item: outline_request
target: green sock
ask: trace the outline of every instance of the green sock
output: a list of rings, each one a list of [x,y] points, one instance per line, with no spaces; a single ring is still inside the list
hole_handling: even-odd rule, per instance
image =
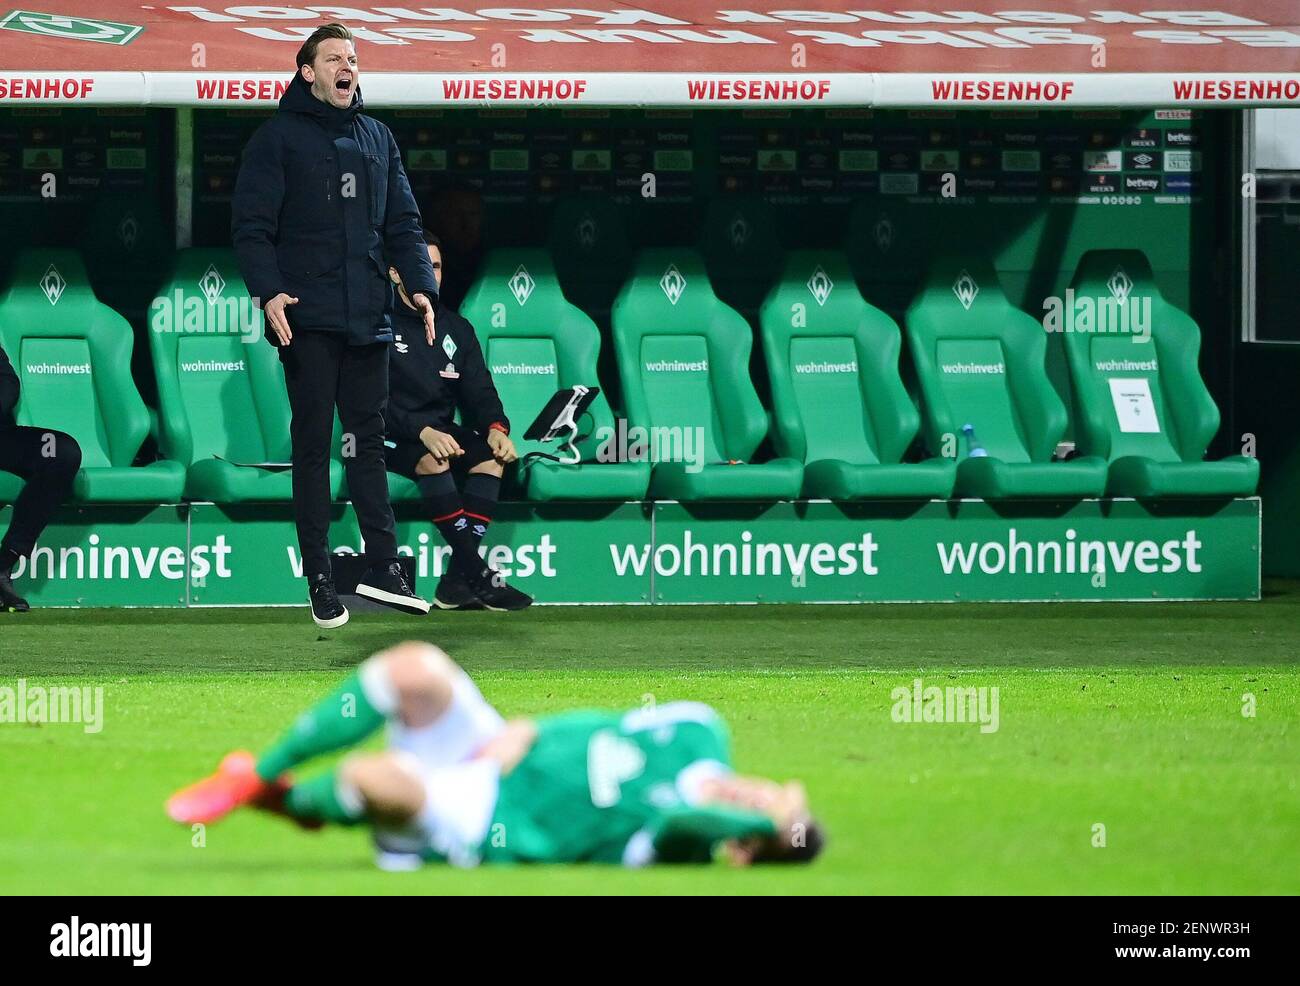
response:
[[[294,785],[286,794],[285,807],[294,818],[306,820],[316,820],[343,825],[357,824],[365,820],[365,810],[359,794],[345,786],[341,792],[337,768]]]
[[[255,771],[264,780],[271,781],[289,769],[313,757],[356,745],[375,732],[395,709],[396,700],[382,665],[372,660],[367,661],[331,694],[300,715],[294,724],[258,760]]]

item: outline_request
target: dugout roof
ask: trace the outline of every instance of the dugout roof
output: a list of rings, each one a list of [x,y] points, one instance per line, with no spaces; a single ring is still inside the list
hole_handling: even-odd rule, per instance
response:
[[[342,20],[358,34],[363,93],[369,106],[800,106],[1015,107],[1300,105],[1300,0],[1056,0],[1016,4],[1001,0],[913,0],[901,5],[823,0],[813,10],[769,3],[651,0],[641,5],[592,0],[579,7],[518,0],[511,6],[427,6],[417,3],[262,5],[76,0],[17,0],[24,6],[0,15],[0,105],[71,104],[193,106],[272,105],[292,75],[294,53],[304,37],[323,22]]]

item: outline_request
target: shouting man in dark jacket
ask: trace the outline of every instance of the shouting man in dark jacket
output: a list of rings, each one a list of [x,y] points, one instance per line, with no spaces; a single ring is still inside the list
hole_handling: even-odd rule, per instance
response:
[[[233,199],[232,234],[242,276],[265,313],[268,340],[280,348],[292,411],[293,493],[299,543],[315,622],[326,629],[340,626],[349,619],[333,585],[328,544],[330,446],[336,405],[343,428],[343,457],[348,483],[365,546],[368,567],[356,593],[407,612],[428,613],[429,603],[416,597],[400,566],[382,452],[393,295],[386,271],[390,262],[401,272],[429,342],[433,340],[437,286],[421,234],[421,220],[389,128],[362,114],[356,53],[350,30],[337,23],[313,31],[297,54],[298,71],[281,100],[278,113],[258,129],[246,147]]]
[[[4,351],[0,348],[0,471],[10,472],[25,479],[26,483],[14,502],[11,523],[0,544],[0,612],[27,612],[30,606],[15,590],[11,581],[13,570],[21,558],[29,554],[59,505],[67,499],[81,464],[81,449],[75,439],[65,433],[43,428],[17,426],[16,409],[20,393],[20,382]]]
[[[437,310],[438,340],[428,339],[398,269],[388,270],[401,298],[394,308],[394,335],[389,405],[388,468],[416,481],[432,522],[452,550],[451,563],[439,583],[434,603],[443,609],[519,610],[533,602],[529,596],[505,584],[501,576],[483,563],[478,552],[496,506],[505,465],[518,459],[507,418],[471,323],[439,303]],[[426,230],[427,249],[440,289],[443,276],[442,248],[436,236]],[[465,477],[459,493],[452,469]],[[459,409],[462,423],[452,420]]]

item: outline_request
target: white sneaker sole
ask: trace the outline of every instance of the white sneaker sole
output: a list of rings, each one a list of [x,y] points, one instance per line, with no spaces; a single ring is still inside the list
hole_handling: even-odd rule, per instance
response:
[[[348,622],[350,615],[345,606],[341,615],[332,619],[323,620],[317,617],[313,610],[312,617],[315,624],[322,629],[334,629],[343,626]]]
[[[414,614],[424,615],[430,611],[430,603],[422,598],[392,593],[360,583],[355,590],[357,595],[390,607]]]

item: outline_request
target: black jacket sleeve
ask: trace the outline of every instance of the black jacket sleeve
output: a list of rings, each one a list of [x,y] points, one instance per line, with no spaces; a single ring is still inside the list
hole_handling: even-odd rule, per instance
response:
[[[421,216],[402,164],[399,150],[390,129],[384,127],[388,142],[389,167],[384,234],[384,252],[389,261],[397,270],[408,295],[423,293],[435,304],[438,298],[438,287],[423,235]]]
[[[285,174],[279,138],[271,126],[264,125],[256,131],[244,150],[232,201],[232,241],[241,273],[250,294],[260,305],[283,291],[283,278],[279,269],[275,245],[285,190]]]
[[[391,439],[400,439],[417,444],[423,443],[420,435],[424,428],[431,425],[427,414],[411,412],[394,402],[390,396],[384,415],[387,437]]]
[[[0,430],[6,430],[15,427],[15,419],[16,409],[20,393],[20,381],[3,349],[0,349]]]
[[[464,355],[459,354],[460,374],[457,403],[464,420],[479,433],[485,435],[493,423],[500,423],[509,434],[510,424],[493,381],[476,334],[468,321],[457,315],[464,328]]]

